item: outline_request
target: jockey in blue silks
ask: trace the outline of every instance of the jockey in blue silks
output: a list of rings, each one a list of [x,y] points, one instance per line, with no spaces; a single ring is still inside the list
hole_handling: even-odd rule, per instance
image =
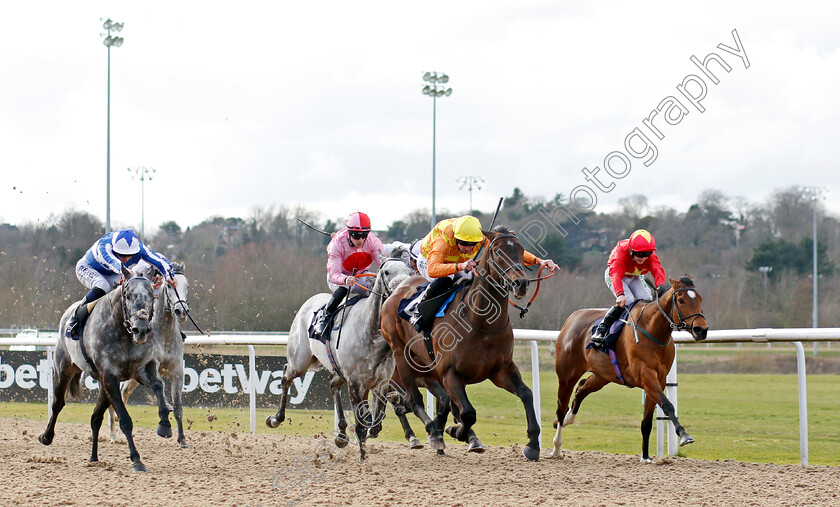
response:
[[[163,255],[155,252],[144,245],[133,230],[123,229],[107,233],[91,246],[85,254],[76,264],[76,277],[89,291],[70,319],[67,325],[66,336],[77,341],[82,334],[83,326],[91,310],[88,304],[104,296],[118,284],[122,276],[121,267],[132,268],[142,261],[154,266],[161,272],[170,285],[175,286],[175,282],[171,264]]]

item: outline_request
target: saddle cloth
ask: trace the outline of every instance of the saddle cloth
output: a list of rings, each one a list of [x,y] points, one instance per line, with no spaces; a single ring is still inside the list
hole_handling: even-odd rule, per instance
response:
[[[419,313],[422,331],[427,338],[430,336],[431,329],[434,323],[434,319],[438,317],[443,317],[448,306],[452,301],[459,290],[470,285],[470,281],[465,279],[460,279],[454,286],[443,293],[431,299],[423,299],[422,295],[428,288],[429,282],[420,284],[414,294],[401,300],[398,305],[398,315],[411,323],[412,316]]]
[[[310,339],[315,339],[324,343],[329,340],[332,332],[340,328],[340,323],[336,324],[336,317],[340,314],[342,309],[352,306],[363,299],[363,295],[357,295],[350,298],[345,305],[340,305],[333,314],[328,317],[325,329],[330,331],[324,333],[324,336],[316,336],[315,329],[316,325],[322,314],[325,314],[327,303],[318,308],[314,313],[308,329],[308,335]]]
[[[617,341],[630,314],[630,310],[641,300],[634,300],[633,302],[626,306],[620,317],[611,325],[605,337],[604,346],[598,347],[594,344],[590,342],[586,348],[597,348],[603,352],[607,353],[610,349],[614,350]],[[590,335],[594,334],[598,326],[603,321],[604,317],[602,317],[595,321],[590,330]]]

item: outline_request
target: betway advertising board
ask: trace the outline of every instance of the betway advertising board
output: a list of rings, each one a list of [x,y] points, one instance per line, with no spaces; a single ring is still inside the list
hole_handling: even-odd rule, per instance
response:
[[[247,356],[208,354],[185,354],[183,401],[184,406],[215,407],[248,406],[250,390]],[[44,352],[0,351],[0,402],[46,402],[48,382],[51,374],[51,367]],[[332,396],[329,389],[329,375],[324,371],[307,373],[294,381],[289,392],[289,408],[333,409]],[[285,357],[256,356],[256,401],[258,407],[276,408],[279,403],[280,387]],[[94,402],[98,394],[98,382],[83,374],[82,401]],[[154,403],[154,398],[150,390],[140,386],[128,401],[132,404]],[[170,392],[168,380],[164,378],[167,400]]]

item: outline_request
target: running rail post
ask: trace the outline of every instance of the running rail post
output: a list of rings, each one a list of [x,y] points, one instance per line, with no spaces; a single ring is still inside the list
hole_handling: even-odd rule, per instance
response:
[[[52,409],[54,397],[54,347],[48,346],[46,349],[46,356],[49,366],[49,377],[47,381],[48,409],[48,418],[52,417]]]
[[[250,427],[251,434],[256,434],[256,388],[257,384],[256,380],[255,357],[255,350],[253,345],[248,345],[249,361],[249,376],[248,380],[249,390],[249,405]]]
[[[656,454],[658,458],[664,458],[664,446],[663,429],[665,417],[659,405],[655,406],[656,428]],[[645,392],[642,393],[643,409],[644,411]]]
[[[435,398],[431,391],[427,389],[426,406],[426,412],[432,417],[434,417],[436,404]]]
[[[807,409],[807,400],[806,375],[804,349],[801,342],[792,342],[796,350],[797,360],[798,392],[799,396],[799,415],[800,437],[800,457],[802,466],[809,464]]]
[[[540,427],[539,442],[539,447],[542,448],[542,434],[541,429],[542,425],[541,414],[540,377],[538,345],[536,339],[528,342],[530,346],[531,354],[532,387],[533,401],[534,408],[537,421]]]
[[[677,374],[677,369],[676,348],[675,350],[675,357],[671,368],[666,378],[666,396],[672,404],[674,409],[674,415],[678,416]],[[666,422],[668,446],[668,456],[674,456],[678,455],[679,445],[675,427],[672,421],[669,420]]]

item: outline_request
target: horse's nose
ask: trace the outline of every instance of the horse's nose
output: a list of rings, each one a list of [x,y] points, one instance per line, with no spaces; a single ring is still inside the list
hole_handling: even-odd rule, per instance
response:
[[[518,297],[522,297],[528,289],[529,281],[525,278],[518,278],[512,283],[514,284],[515,294]]]
[[[699,326],[695,326],[691,328],[691,332],[693,336],[696,341],[700,341],[705,340],[707,336],[708,328],[703,327]]]
[[[143,344],[147,341],[148,329],[141,329],[140,326],[133,326],[131,330],[132,332],[132,338],[134,342],[139,345]]]

